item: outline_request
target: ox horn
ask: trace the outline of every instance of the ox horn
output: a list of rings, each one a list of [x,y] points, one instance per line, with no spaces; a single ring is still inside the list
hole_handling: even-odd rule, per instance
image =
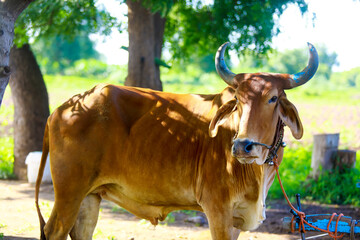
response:
[[[308,66],[304,68],[301,72],[291,75],[290,84],[290,88],[293,88],[304,84],[312,78],[316,72],[319,64],[319,59],[318,54],[315,47],[310,43],[307,43],[309,48],[310,57],[309,59]]]
[[[219,48],[216,54],[215,59],[215,65],[217,72],[222,79],[229,85],[231,86],[233,85],[233,81],[232,80],[236,74],[230,71],[226,65],[224,58],[224,53],[226,48],[229,43],[230,42],[227,42],[222,45]]]

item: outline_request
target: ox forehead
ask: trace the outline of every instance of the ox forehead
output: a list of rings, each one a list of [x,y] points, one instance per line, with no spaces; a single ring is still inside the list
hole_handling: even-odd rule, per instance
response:
[[[301,138],[303,130],[296,108],[286,97],[284,90],[299,86],[307,82],[315,73],[318,63],[316,49],[309,43],[310,57],[308,65],[304,70],[296,74],[260,73],[246,73],[234,74],[227,67],[224,61],[224,53],[227,43],[218,49],[215,60],[216,68],[220,76],[229,86],[219,94],[205,95],[164,93],[148,89],[101,84],[86,92],[75,96],[56,109],[48,119],[44,134],[43,151],[36,186],[35,202],[40,222],[41,240],[48,239],[65,240],[69,234],[72,239],[91,239],[97,222],[101,199],[110,200],[138,216],[148,220],[155,224],[164,219],[169,212],[180,209],[204,211],[208,219],[213,240],[237,240],[240,230],[256,229],[265,218],[265,200],[269,189],[274,179],[274,168],[264,163],[270,154],[278,154],[278,163],[282,160],[283,148],[277,152],[280,132],[282,136],[283,122],[290,130],[295,138]],[[50,217],[46,223],[42,216],[38,201],[41,181],[48,153],[55,194],[55,203]]]
[[[235,76],[236,80],[236,83],[239,83],[236,88],[236,96],[240,101],[245,102],[251,100],[259,99],[276,96],[283,92],[283,85],[282,87],[283,80],[283,76],[278,74],[260,73],[256,73],[252,74],[239,74]]]

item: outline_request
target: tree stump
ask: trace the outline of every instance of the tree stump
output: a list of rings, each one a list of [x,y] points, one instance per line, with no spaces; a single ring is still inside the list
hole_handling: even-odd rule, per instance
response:
[[[314,135],[314,144],[312,156],[311,169],[312,167],[311,177],[316,178],[318,177],[322,169],[323,170],[329,170],[334,168],[333,163],[331,159],[334,152],[338,150],[339,138],[339,133],[334,133],[336,134],[324,134]]]
[[[353,168],[355,167],[356,159],[356,151],[348,150],[338,150],[334,152],[331,158],[333,166],[333,168],[338,168],[340,172],[342,172],[346,169]]]

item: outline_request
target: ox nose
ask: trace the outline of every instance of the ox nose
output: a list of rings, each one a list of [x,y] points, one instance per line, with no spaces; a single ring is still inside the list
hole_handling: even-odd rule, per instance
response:
[[[244,152],[248,154],[252,151],[254,146],[254,142],[249,140],[250,139],[237,139],[233,142],[232,151],[233,156],[237,156],[241,150],[241,152]]]

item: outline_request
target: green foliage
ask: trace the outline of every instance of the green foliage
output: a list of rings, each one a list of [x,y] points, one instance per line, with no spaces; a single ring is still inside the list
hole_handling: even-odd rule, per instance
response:
[[[296,4],[302,13],[307,12],[307,3],[303,0],[267,0],[263,1],[257,0],[225,1],[215,0],[211,3],[200,0],[179,1],[169,0],[142,0],[144,6],[154,12],[159,12],[162,16],[167,18],[165,32],[165,42],[172,55],[172,59],[184,60],[191,56],[207,56],[222,43],[229,40],[233,43],[232,47],[243,54],[250,50],[257,53],[263,54],[271,48],[271,38],[279,33],[279,27],[276,20],[282,14],[289,4]],[[77,50],[65,51],[61,48],[57,49],[52,46],[58,46],[58,40],[67,39],[73,40],[77,36],[82,36],[83,32],[90,33],[99,32],[108,35],[113,27],[121,30],[121,24],[98,4],[96,0],[71,0],[67,1],[57,0],[53,1],[37,0],[26,9],[17,21],[15,31],[17,46],[28,42],[32,39],[41,39],[48,42],[46,49],[50,50],[39,60],[48,74],[61,72],[80,57],[71,56],[80,52],[85,53],[87,49],[72,47]],[[72,55],[68,58],[60,57],[64,55]],[[213,67],[205,67],[213,72]]]
[[[319,201],[323,203],[332,204],[349,204],[357,206],[360,206],[360,189],[356,188],[356,184],[359,180],[360,173],[359,169],[355,168],[356,169],[348,169],[347,168],[345,172],[341,172],[337,169],[330,171],[326,171],[320,175],[318,179],[307,179],[303,184],[307,191],[307,199]]]
[[[112,29],[116,28],[121,32],[121,24],[116,18],[111,16],[101,5],[96,4],[97,0],[70,0],[66,1],[60,0],[51,1],[43,0],[37,0],[28,7],[20,16],[16,21],[14,42],[19,47],[25,43],[32,43],[35,54],[43,72],[47,74],[63,74],[66,68],[73,67],[74,62],[80,59],[99,58],[99,54],[94,49],[94,44],[89,38],[89,33],[99,33],[105,35],[109,35]]]
[[[166,62],[158,58],[155,58],[155,64],[160,66],[165,67],[169,69],[172,67],[170,66],[167,64],[166,63]]]
[[[174,58],[183,60],[195,55],[200,56],[206,56],[210,52],[219,47],[219,43],[225,42],[229,40],[233,43],[232,48],[237,49],[239,53],[245,54],[249,49],[257,53],[264,53],[271,49],[271,39],[279,33],[279,27],[276,20],[291,3],[295,3],[303,13],[307,11],[307,4],[302,0],[279,0],[271,1],[267,0],[263,1],[244,0],[238,1],[226,1],[214,0],[214,2],[209,4],[205,1],[192,0],[188,1],[179,1],[175,3],[167,16],[165,32],[165,39],[170,43],[168,46]]]
[[[173,0],[142,0],[142,4],[145,8],[149,9],[154,13],[158,12],[160,13],[162,17],[166,17],[167,13],[168,14],[175,3],[177,1]]]
[[[0,138],[0,179],[11,179],[15,177],[13,173],[13,165],[14,161],[13,148],[13,139],[9,137],[5,137],[7,138]]]
[[[16,21],[15,32],[15,38],[14,42],[18,45],[28,43],[30,39],[62,35],[68,39],[72,39],[76,36],[81,35],[82,32],[92,33],[99,32],[104,35],[108,35],[113,27],[120,29],[120,25],[116,18],[112,17],[107,11],[96,6],[96,0],[67,0],[69,1],[58,0],[51,1],[43,0],[35,1],[27,7]]]
[[[171,60],[177,60],[180,62],[191,60],[196,56],[205,57],[213,59],[213,51],[219,47],[219,44],[230,40],[233,43],[231,47],[238,50],[239,54],[251,53],[262,54],[268,52],[271,48],[271,39],[280,32],[277,20],[279,17],[290,4],[296,4],[302,13],[307,12],[307,3],[303,0],[264,0],[251,0],[229,1],[216,0],[212,1],[198,0],[175,1],[173,0],[142,0],[143,6],[155,13],[160,13],[162,17],[166,18],[165,37],[165,46],[170,52],[172,56]],[[207,71],[214,71],[213,63],[209,65],[204,61]]]

